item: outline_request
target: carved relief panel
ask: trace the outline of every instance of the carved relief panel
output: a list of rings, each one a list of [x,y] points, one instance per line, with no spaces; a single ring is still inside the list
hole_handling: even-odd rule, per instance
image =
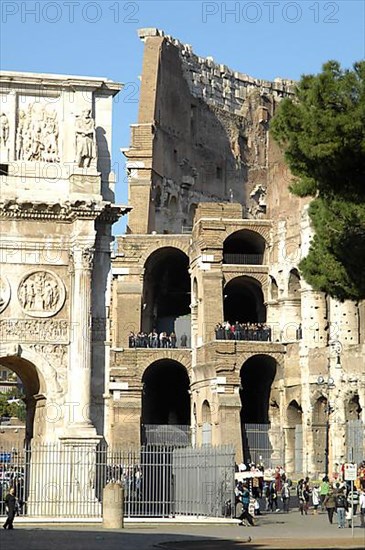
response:
[[[35,271],[25,276],[21,281],[18,288],[18,300],[23,311],[28,315],[34,317],[50,317],[56,314],[62,307],[64,303],[66,294],[64,284],[58,276],[48,271]]]
[[[1,313],[5,310],[8,305],[10,300],[11,292],[10,285],[7,279],[4,275],[0,275],[0,313]]]
[[[18,98],[17,121],[15,143],[15,160],[31,161],[38,161],[54,163],[58,163],[60,160],[59,114],[60,104],[59,98],[44,98],[29,96],[21,96]]]

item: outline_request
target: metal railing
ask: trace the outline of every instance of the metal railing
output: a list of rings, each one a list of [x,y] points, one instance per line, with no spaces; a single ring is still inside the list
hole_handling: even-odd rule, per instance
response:
[[[263,265],[263,254],[249,254],[227,253],[223,253],[223,260],[224,264],[254,265]]]
[[[74,444],[50,444],[36,445],[23,449],[4,451],[0,454],[0,514],[5,515],[4,498],[10,486],[14,487],[18,498],[24,503],[20,513],[32,517],[47,518],[102,518],[102,505],[103,489],[108,482],[120,482],[124,487],[124,517],[158,517],[163,518],[179,515],[203,515],[217,517],[224,515],[224,502],[233,498],[234,480],[234,451],[232,447],[217,447],[205,446],[201,448],[149,445],[133,451],[116,450],[100,443],[96,448],[91,445]]]

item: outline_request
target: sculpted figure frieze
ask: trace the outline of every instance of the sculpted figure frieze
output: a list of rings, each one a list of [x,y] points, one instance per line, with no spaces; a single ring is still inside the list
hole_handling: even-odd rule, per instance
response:
[[[65,320],[53,320],[47,319],[43,320],[39,319],[0,319],[0,338],[1,342],[48,342],[61,342],[68,343],[69,339],[69,323]]]
[[[27,314],[34,317],[48,317],[56,314],[62,308],[65,298],[65,288],[59,277],[48,271],[37,271],[25,276],[20,283],[18,290],[18,298],[23,311]]]
[[[59,127],[58,118],[56,110],[38,102],[28,103],[27,109],[18,109],[18,121],[16,135],[16,160],[33,161],[39,161],[55,163],[60,161],[59,154]]]
[[[3,111],[0,116],[0,147],[7,147],[9,136],[9,121],[7,116]]]
[[[8,281],[4,275],[0,276],[0,313],[4,311],[8,305],[10,300],[11,292],[10,286]]]

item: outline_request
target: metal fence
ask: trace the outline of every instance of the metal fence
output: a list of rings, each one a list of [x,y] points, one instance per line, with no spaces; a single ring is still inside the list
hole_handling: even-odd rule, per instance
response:
[[[100,518],[102,514],[102,499],[104,486],[111,481],[120,482],[124,488],[124,517],[155,517],[164,518],[180,515],[202,515],[216,517],[223,515],[225,501],[233,499],[234,479],[234,450],[230,447],[217,447],[205,446],[201,448],[148,445],[134,451],[113,450],[103,443],[97,447],[78,445],[46,444],[0,453],[0,514],[5,514],[4,497],[9,487],[14,485],[18,499],[24,503],[19,513],[32,517],[75,518]]]
[[[225,264],[241,264],[262,265],[263,261],[263,254],[250,254],[228,253],[223,253],[223,260]]]
[[[284,463],[284,440],[281,427],[273,427],[269,424],[244,424],[243,437],[243,443],[244,457],[246,462],[253,462],[257,464],[263,463],[266,468],[273,468]]]
[[[360,420],[352,420],[347,422],[346,427],[346,435],[347,457],[347,462],[354,462],[359,463],[364,460],[365,454],[365,427],[362,421]]]

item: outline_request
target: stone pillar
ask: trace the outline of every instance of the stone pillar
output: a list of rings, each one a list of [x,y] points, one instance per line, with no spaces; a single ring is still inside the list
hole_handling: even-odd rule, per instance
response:
[[[71,251],[72,271],[72,297],[71,304],[72,336],[70,345],[69,374],[69,391],[68,395],[70,404],[68,421],[69,425],[68,430],[77,432],[78,437],[91,437],[97,433],[90,420],[91,356],[91,278],[94,250],[90,244],[76,245]]]
[[[359,343],[359,314],[358,307],[354,302],[348,301],[342,303],[330,298],[330,341],[339,341],[342,347],[348,347]]]
[[[326,327],[327,323],[326,316],[326,306],[325,297],[323,293],[313,291],[311,288],[302,290],[301,310],[302,326],[302,339],[306,346],[311,349],[321,347],[327,345],[327,338]]]
[[[103,527],[111,529],[119,529],[124,527],[124,491],[122,486],[118,483],[108,483],[103,490]]]

